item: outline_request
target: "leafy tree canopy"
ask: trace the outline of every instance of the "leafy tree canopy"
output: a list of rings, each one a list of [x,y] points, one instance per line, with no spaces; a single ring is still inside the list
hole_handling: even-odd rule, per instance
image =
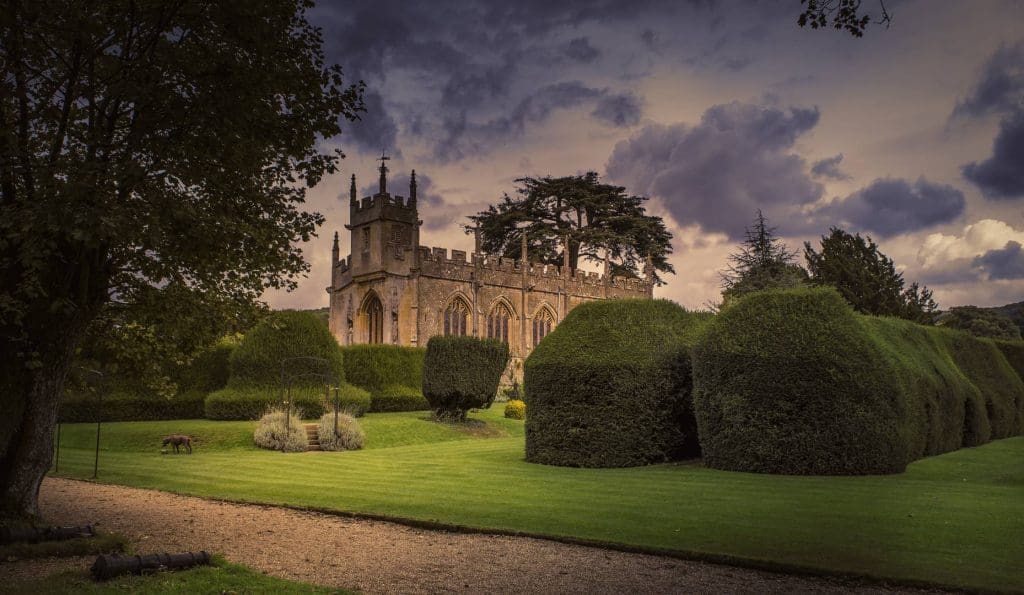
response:
[[[730,255],[728,268],[722,275],[723,296],[725,304],[736,298],[756,291],[791,288],[806,284],[808,277],[807,272],[795,262],[797,253],[787,248],[776,234],[776,228],[769,226],[766,218],[759,209],[752,227],[746,228],[744,241],[739,245],[739,251]]]
[[[862,0],[801,0],[801,4],[806,6],[798,17],[798,26],[803,27],[808,26],[813,29],[825,28],[830,26],[838,30],[847,32],[856,37],[862,37],[867,26],[872,23],[872,14],[861,12]],[[887,9],[883,0],[878,0],[879,14],[874,24],[888,26],[891,21],[891,16]]]
[[[932,324],[937,307],[930,290],[915,282],[906,288],[902,273],[897,272],[892,259],[883,254],[872,239],[852,234],[832,226],[828,235],[822,236],[820,252],[813,249],[810,242],[805,242],[805,255],[812,284],[834,286],[856,310],[866,314],[898,317],[926,324]]]
[[[500,203],[469,217],[474,224],[466,226],[467,234],[479,229],[482,250],[487,253],[512,258],[520,258],[522,232],[526,232],[530,259],[537,262],[562,266],[567,248],[570,269],[578,268],[581,259],[594,263],[603,262],[606,252],[609,259],[609,274],[638,278],[648,256],[653,264],[655,281],[659,285],[664,283],[659,273],[674,273],[674,269],[667,259],[672,250],[671,235],[660,217],[646,214],[643,204],[648,198],[627,194],[624,187],[600,183],[598,174],[591,172],[584,175],[517,179],[516,196],[504,195]]]
[[[34,515],[39,482],[50,463],[56,406],[73,354],[88,327],[112,300],[128,303],[143,301],[147,292],[173,284],[236,303],[252,302],[268,287],[292,287],[308,267],[296,243],[310,239],[323,216],[302,210],[306,189],[334,171],[342,154],[318,141],[339,134],[341,119],[354,119],[363,108],[362,85],[345,85],[340,67],[325,63],[321,33],[305,18],[310,0],[250,2],[13,0],[0,13],[0,336],[3,342],[0,375],[0,515]]]

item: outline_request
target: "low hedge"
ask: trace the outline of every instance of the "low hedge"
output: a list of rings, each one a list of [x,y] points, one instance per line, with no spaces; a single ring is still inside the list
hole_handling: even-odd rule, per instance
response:
[[[423,385],[423,373],[426,350],[422,348],[374,344],[376,345],[357,345],[341,348],[347,382],[374,393],[380,393],[386,386],[401,385],[420,391]]]
[[[718,469],[791,474],[868,474],[901,472],[910,460],[1021,433],[1021,407],[1024,403],[1024,384],[994,342],[953,330],[921,326],[906,321],[857,315],[833,288],[766,291],[743,298],[721,311],[694,350],[695,407],[705,464]]]
[[[205,417],[214,420],[257,420],[272,407],[280,405],[283,397],[279,388],[254,388],[238,389],[229,387],[209,394],[205,400]],[[303,392],[293,388],[292,401],[293,409],[301,410],[304,419],[318,418],[328,410],[323,393],[307,391]]]
[[[530,462],[579,467],[624,467],[667,461],[700,454],[692,408],[690,350],[711,315],[688,312],[673,302],[662,300],[622,300],[585,303],[575,308],[534,350],[524,363],[526,458]]]
[[[430,405],[420,390],[406,386],[397,384],[383,387],[380,391],[372,393],[370,412],[390,412],[419,411],[430,410]]]
[[[371,404],[371,393],[356,386],[345,383],[338,390],[337,396],[340,403],[340,410],[346,412],[355,417],[360,417],[370,410]],[[332,391],[330,395],[330,399],[328,403],[328,409],[331,413],[335,404],[335,393]]]
[[[108,422],[121,421],[144,421],[186,419],[198,419],[204,417],[204,393],[200,391],[189,391],[168,399],[157,396],[141,396],[119,393],[104,396],[102,403],[102,421]],[[96,422],[98,416],[99,402],[97,397],[76,395],[64,398],[59,405],[58,420],[64,423]]]
[[[266,317],[244,336],[237,348],[230,355],[231,374],[227,386],[236,389],[280,387],[282,380],[282,360],[294,359],[286,364],[285,372],[291,376],[293,386],[322,386],[326,383],[333,385],[345,381],[344,369],[341,352],[336,341],[329,331],[316,316],[308,312],[288,311],[278,311]],[[326,366],[310,360],[292,358],[317,358],[327,361]]]
[[[486,339],[467,336],[435,336],[428,341],[423,378],[423,393],[433,410],[440,416],[462,420],[469,409],[490,407],[496,397],[500,380],[509,360],[508,343],[495,339]]]

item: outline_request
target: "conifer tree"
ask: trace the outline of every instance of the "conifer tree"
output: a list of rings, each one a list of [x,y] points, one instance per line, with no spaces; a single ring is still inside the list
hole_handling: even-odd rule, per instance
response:
[[[745,240],[740,244],[738,252],[729,255],[729,266],[722,275],[723,298],[725,302],[752,292],[775,288],[789,288],[805,284],[808,275],[795,261],[797,251],[789,250],[776,234],[776,228],[769,226],[767,219],[759,208],[753,225],[745,229]]]

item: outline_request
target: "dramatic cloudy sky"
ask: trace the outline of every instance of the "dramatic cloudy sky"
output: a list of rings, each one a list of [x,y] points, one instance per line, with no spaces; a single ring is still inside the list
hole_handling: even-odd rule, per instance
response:
[[[328,216],[319,238],[305,247],[313,271],[296,292],[267,294],[274,307],[326,307],[331,235],[339,229],[347,254],[348,177],[355,173],[365,194],[376,188],[375,158],[385,148],[393,157],[391,191],[407,194],[408,169],[418,170],[424,245],[469,250],[473,241],[458,228],[464,217],[499,199],[519,176],[568,175],[592,170],[635,193],[650,197],[649,210],[662,216],[675,235],[673,261],[677,274],[655,293],[694,308],[719,298],[719,271],[759,207],[793,249],[818,239],[832,225],[871,235],[909,279],[930,285],[942,308],[961,304],[994,305],[1024,300],[1024,1],[885,0],[893,19],[890,28],[870,28],[862,40],[833,30],[813,31],[796,27],[799,1],[472,1],[374,2],[324,2],[310,15],[323,30],[328,54],[353,79],[365,80],[367,113],[333,142],[347,153],[340,172],[310,192],[310,206]]]

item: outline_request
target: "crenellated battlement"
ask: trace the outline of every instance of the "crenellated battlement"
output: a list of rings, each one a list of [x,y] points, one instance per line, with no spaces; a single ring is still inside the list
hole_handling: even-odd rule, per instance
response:
[[[359,200],[354,198],[350,199],[350,207],[353,213],[357,213],[366,210],[383,207],[391,207],[413,211],[417,210],[417,199],[413,197],[406,198],[398,195],[392,195],[388,193],[378,193],[371,196],[367,196]]]
[[[451,250],[450,258],[448,249],[439,247],[418,246],[420,269],[425,273],[456,275],[461,270],[467,277],[469,272],[479,269],[484,272],[503,273],[521,277],[523,273],[523,265],[521,260],[488,255],[470,254],[462,250]],[[616,276],[607,277],[600,273],[575,269],[567,270],[561,266],[532,262],[527,262],[526,274],[527,278],[559,280],[580,285],[600,286],[607,285],[628,291],[647,292],[650,287],[645,279]]]

